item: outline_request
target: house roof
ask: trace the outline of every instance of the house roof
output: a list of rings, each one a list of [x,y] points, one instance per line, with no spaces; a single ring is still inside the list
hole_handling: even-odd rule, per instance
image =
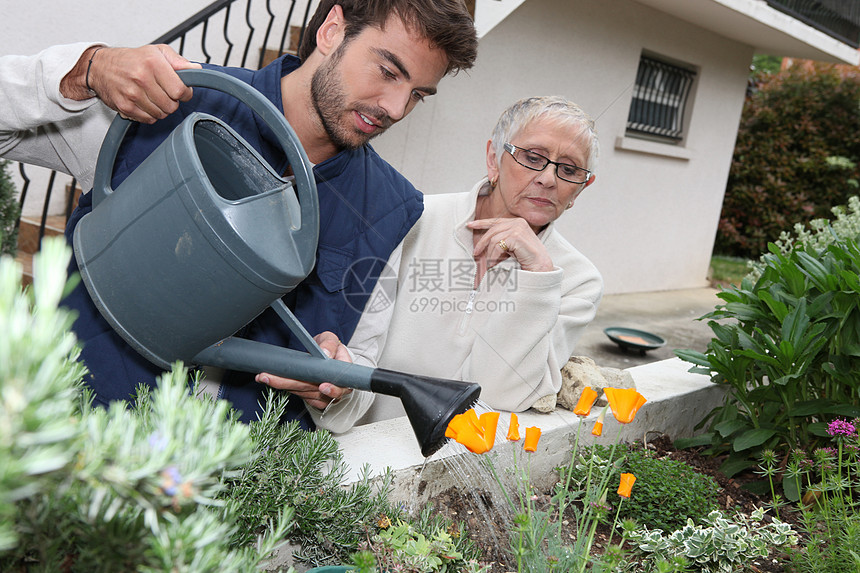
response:
[[[726,37],[752,46],[758,53],[856,65],[860,65],[860,52],[846,43],[836,39],[794,17],[772,7],[764,0],[634,0],[640,3]]]

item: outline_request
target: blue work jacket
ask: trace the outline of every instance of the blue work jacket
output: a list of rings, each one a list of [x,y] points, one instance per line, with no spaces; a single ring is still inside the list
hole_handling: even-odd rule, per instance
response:
[[[364,307],[389,256],[423,212],[422,194],[367,144],[355,150],[344,150],[313,168],[319,194],[320,230],[315,267],[311,274],[283,299],[311,335],[330,330],[345,342],[351,338]],[[113,400],[128,399],[140,382],[152,386],[162,370],[142,357],[120,337],[100,315],[82,282],[64,301],[64,305],[79,313],[73,328],[83,346],[81,358],[88,368],[87,384],[94,390],[97,404],[105,405]],[[131,125],[118,154],[111,183],[114,190],[156,148],[187,115],[198,110],[217,117],[237,131],[280,174],[288,167],[288,161],[272,131],[246,106],[233,97],[215,90],[195,87],[193,100],[182,104],[178,111],[152,125]],[[255,87],[283,112],[280,79],[297,68],[300,60],[285,55],[259,71],[203,65],[228,73]],[[266,387],[255,382],[249,373],[227,372],[221,387],[221,397],[232,402],[244,422],[255,420],[262,407]],[[238,336],[300,350],[305,350],[270,308],[241,330]],[[82,196],[65,230],[70,243],[77,222],[92,209],[90,192]],[[291,398],[287,418],[299,420],[306,429],[314,425],[299,398]],[[69,273],[78,271],[73,258]]]

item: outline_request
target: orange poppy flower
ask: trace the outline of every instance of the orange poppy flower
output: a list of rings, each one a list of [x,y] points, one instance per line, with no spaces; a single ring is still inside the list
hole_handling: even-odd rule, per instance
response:
[[[606,410],[605,406],[601,411],[596,421],[592,431],[592,435],[597,436],[601,436],[604,423],[605,416]]]
[[[507,440],[513,441],[517,441],[520,439],[519,430],[518,418],[516,414],[512,412],[511,415],[509,429],[507,435]]]
[[[541,429],[535,426],[526,428],[525,438],[524,443],[524,450],[528,452],[535,452],[541,433]]]
[[[605,392],[614,416],[621,423],[629,423],[633,420],[638,410],[647,400],[634,388],[625,389],[605,388]]]
[[[598,396],[598,393],[589,386],[583,388],[581,395],[573,411],[577,416],[588,416],[594,403]]]
[[[495,412],[487,412],[479,419],[474,409],[470,409],[465,412],[454,417],[446,429],[445,437],[451,438],[465,446],[469,451],[479,454],[489,451],[494,446],[495,435],[499,414]]]
[[[617,491],[618,495],[629,499],[631,492],[632,488],[637,478],[631,473],[622,473],[620,479],[620,483],[619,487]]]
[[[480,415],[480,425],[483,429],[483,434],[488,451],[494,447],[497,427],[500,414],[499,412],[487,412]]]

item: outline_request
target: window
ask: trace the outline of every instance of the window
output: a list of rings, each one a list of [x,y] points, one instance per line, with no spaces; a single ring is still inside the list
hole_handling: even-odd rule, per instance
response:
[[[696,75],[695,71],[643,55],[640,60],[627,125],[627,134],[645,136],[669,142],[677,142],[683,139],[684,131],[684,114],[691,88]]]

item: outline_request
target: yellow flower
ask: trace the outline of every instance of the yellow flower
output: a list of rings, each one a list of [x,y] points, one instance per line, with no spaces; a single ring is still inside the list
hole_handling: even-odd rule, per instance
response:
[[[605,388],[605,392],[614,416],[621,423],[629,423],[633,420],[638,410],[647,400],[634,388],[625,389]]]
[[[535,452],[541,433],[541,429],[535,426],[526,428],[526,431],[524,443],[524,450],[528,452]]]
[[[514,441],[519,441],[520,437],[519,432],[519,427],[517,414],[512,412],[511,415],[509,429],[507,435],[507,440]]]
[[[445,436],[453,439],[465,446],[469,451],[479,454],[489,451],[494,445],[496,430],[499,416],[499,412],[489,412],[482,414],[480,420],[473,408],[454,417],[449,424],[446,430]]]
[[[573,411],[577,416],[588,416],[593,405],[598,396],[597,392],[590,387],[584,387],[577,403]]]
[[[387,529],[387,528],[391,527],[392,523],[389,517],[384,514],[380,514],[380,515],[377,521],[377,526],[383,529]]]
[[[629,499],[631,492],[632,488],[637,478],[631,473],[622,473],[620,479],[620,483],[619,487],[617,491],[618,495]]]

